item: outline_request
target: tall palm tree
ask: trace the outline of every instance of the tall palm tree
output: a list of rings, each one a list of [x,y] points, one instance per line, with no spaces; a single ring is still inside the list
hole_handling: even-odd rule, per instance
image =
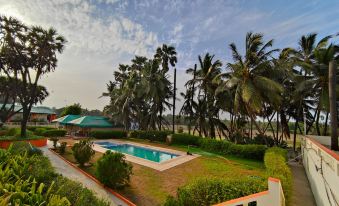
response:
[[[243,57],[237,49],[236,45],[233,43],[229,45],[232,52],[234,63],[228,63],[227,68],[231,71],[220,75],[217,78],[229,76],[229,79],[227,79],[220,84],[221,89],[224,88],[235,88],[234,103],[235,111],[239,111],[242,107],[253,122],[257,130],[261,134],[263,134],[263,130],[256,121],[256,115],[263,115],[265,104],[273,105],[276,109],[280,105],[282,98],[283,87],[278,83],[270,78],[270,74],[274,73],[274,68],[271,60],[271,56],[278,49],[268,50],[273,45],[273,40],[264,43],[262,34],[248,32],[246,36],[245,45],[245,53]]]
[[[199,127],[199,134],[201,135],[203,131],[205,136],[209,136],[215,139],[215,134],[216,126],[221,124],[219,117],[219,113],[220,109],[216,105],[215,91],[218,85],[212,81],[216,76],[220,74],[221,70],[222,63],[218,60],[213,60],[215,56],[208,53],[203,57],[199,56],[198,58],[199,62],[199,69],[193,71],[191,68],[186,71],[193,74],[194,78],[186,83],[188,86],[192,85],[196,85],[198,93],[197,97],[198,101],[196,105],[195,111],[199,114],[197,119]]]
[[[166,72],[168,72],[169,68],[169,64],[173,67],[176,65],[177,61],[177,53],[174,47],[173,46],[169,46],[165,44],[163,44],[162,47],[158,47],[154,56],[154,59],[158,60],[161,62],[162,68]]]

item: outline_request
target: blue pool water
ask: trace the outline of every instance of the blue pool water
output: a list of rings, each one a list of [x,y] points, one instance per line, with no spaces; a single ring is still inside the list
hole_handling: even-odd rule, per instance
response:
[[[129,144],[117,144],[110,142],[99,142],[95,143],[98,144],[104,148],[112,150],[131,155],[148,160],[159,163],[168,160],[172,159],[178,156],[178,155],[160,151],[147,148],[143,147],[141,147]]]

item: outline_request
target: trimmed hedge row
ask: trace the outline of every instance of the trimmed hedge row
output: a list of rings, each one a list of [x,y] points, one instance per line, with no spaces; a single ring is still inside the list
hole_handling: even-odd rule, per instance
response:
[[[133,138],[143,139],[147,139],[151,141],[166,142],[167,135],[171,134],[171,132],[169,131],[147,131],[135,130],[130,133],[130,137]]]
[[[264,159],[264,163],[266,168],[266,172],[268,177],[272,177],[280,179],[287,202],[289,202],[291,196],[292,188],[292,175],[291,170],[287,164],[287,150],[285,150],[281,148],[275,147],[271,147],[273,148],[270,148],[266,151]]]
[[[188,134],[182,133],[177,133],[172,135],[172,144],[190,145],[200,146],[200,141],[201,137]]]
[[[267,185],[266,180],[259,178],[245,178],[243,179],[233,180],[211,179],[199,179],[185,186],[178,188],[177,193],[177,198],[172,197],[168,197],[164,205],[167,206],[192,206],[211,205],[233,199],[245,196],[259,192],[267,189]]]
[[[222,155],[233,155],[250,159],[263,160],[264,158],[265,153],[266,149],[266,146],[262,145],[257,145],[253,144],[243,145],[235,144],[228,141],[218,140],[205,138],[201,138],[199,141],[200,147],[202,149],[210,152],[215,153]]]
[[[116,130],[92,130],[89,135],[94,138],[99,139],[108,139],[123,138],[127,137],[127,133],[126,131]]]
[[[65,136],[67,132],[66,130],[58,129],[55,129],[51,130],[47,130],[42,132],[42,135],[46,137],[63,137]]]

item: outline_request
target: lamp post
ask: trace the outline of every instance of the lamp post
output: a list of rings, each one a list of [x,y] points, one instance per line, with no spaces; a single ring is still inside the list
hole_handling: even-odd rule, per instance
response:
[[[175,111],[176,107],[175,109],[176,94],[176,68],[174,68],[174,81],[173,96],[173,108],[172,123],[172,132],[174,135],[175,131]]]

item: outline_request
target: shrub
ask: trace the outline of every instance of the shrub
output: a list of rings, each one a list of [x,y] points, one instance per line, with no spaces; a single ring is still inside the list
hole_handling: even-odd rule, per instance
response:
[[[84,206],[88,205],[93,206],[109,206],[109,203],[103,200],[98,199],[92,191],[82,186],[82,184],[78,182],[74,181],[71,180],[61,176],[58,176],[55,180],[55,184],[52,190],[52,192],[60,196],[66,196],[67,198],[70,202],[72,206]]]
[[[37,128],[34,130],[34,134],[39,136],[43,136],[43,134],[46,130],[47,132],[46,128]]]
[[[267,148],[263,145],[256,145],[252,144],[244,145],[235,144],[228,141],[211,139],[205,138],[201,138],[199,142],[201,148],[207,151],[215,153],[222,155],[233,155],[246,158],[252,159],[263,160],[266,149]]]
[[[188,134],[182,133],[180,134],[173,134],[172,137],[172,143],[174,144],[191,145],[199,146],[200,144],[200,139],[201,137]]]
[[[285,150],[281,148],[276,147],[272,147],[266,151],[264,159],[264,163],[266,168],[266,172],[268,177],[272,177],[280,179],[287,202],[290,200],[292,189],[292,174],[290,169],[288,165],[287,164],[287,150]]]
[[[42,155],[42,151],[39,149],[35,147],[34,147],[27,142],[23,141],[16,141],[12,143],[8,149],[9,152],[14,155],[22,155],[26,153],[27,153],[28,156],[38,155]]]
[[[267,188],[267,184],[264,179],[256,178],[243,178],[245,179],[232,180],[210,179],[200,179],[196,180],[189,184],[185,186],[178,188],[177,193],[177,200],[170,196],[166,201],[165,205],[170,206],[174,205],[179,206],[206,206],[237,198],[245,196],[259,192],[264,190]]]
[[[58,151],[60,154],[64,154],[66,150],[67,144],[67,142],[61,142],[59,148],[58,146]]]
[[[114,189],[119,188],[121,188],[128,184],[130,179],[130,175],[132,174],[132,166],[131,164],[126,162],[125,160],[125,156],[121,153],[115,152],[114,153],[109,150],[97,161],[96,170],[96,175],[101,182],[105,185],[110,187]]]
[[[264,145],[268,145],[269,147],[273,147],[274,145],[274,140],[271,136],[259,134],[258,134],[253,138],[252,143],[257,144]]]
[[[52,130],[45,130],[42,134],[43,136],[48,137],[64,137],[66,135],[67,131],[62,129],[54,129]]]
[[[133,131],[130,133],[130,137],[133,138],[143,139],[147,139],[151,141],[166,142],[167,135],[168,135],[172,132],[168,131],[149,131],[135,130],[137,131]]]
[[[37,158],[38,156],[31,157],[31,158],[26,155],[21,155],[13,154],[9,153],[6,157],[2,155],[2,159],[0,161],[0,177],[1,175],[0,183],[2,191],[0,195],[0,199],[1,205],[66,205],[64,206],[71,205],[66,197],[61,197],[55,194],[49,192],[53,187],[53,185],[49,185],[49,187],[45,187],[45,185],[28,175],[27,173],[32,167],[32,158]]]
[[[74,157],[76,160],[80,165],[80,166],[84,166],[85,163],[89,162],[89,161],[93,156],[95,153],[95,152],[92,147],[93,147],[93,143],[89,140],[82,140],[78,143],[75,143],[72,148],[73,153]]]
[[[183,133],[184,131],[183,127],[181,125],[177,130],[178,133]]]
[[[89,135],[94,138],[101,139],[106,139],[123,138],[127,137],[127,133],[126,131],[116,130],[92,130]]]
[[[57,149],[57,143],[59,140],[60,139],[56,137],[52,137],[48,139],[53,142],[53,145],[54,149]]]
[[[43,156],[27,156],[26,153],[10,153],[9,150],[0,150],[0,176],[0,184],[6,193],[0,193],[0,201],[5,205],[17,205],[19,200],[21,205],[61,205],[65,206],[69,205],[76,206],[88,205],[95,206],[108,206],[109,204],[103,200],[99,200],[93,193],[93,192],[84,187],[78,182],[73,181],[56,174],[47,157]],[[20,148],[18,144],[16,148]]]

